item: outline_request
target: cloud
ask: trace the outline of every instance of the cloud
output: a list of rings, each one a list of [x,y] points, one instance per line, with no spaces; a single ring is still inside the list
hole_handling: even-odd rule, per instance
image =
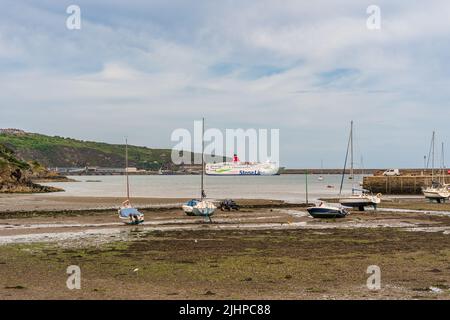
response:
[[[357,136],[366,167],[420,166],[431,130],[436,129],[444,141],[449,137],[449,71],[450,2],[437,0],[429,3],[394,3],[380,0],[382,23],[379,32],[366,29],[366,5],[356,0],[347,0],[334,3],[320,0],[308,3],[296,1],[205,1],[78,1],[82,14],[82,30],[70,31],[65,28],[66,8],[71,1],[14,1],[6,0],[0,21],[0,127],[18,127],[39,132],[120,143],[125,134],[137,144],[162,147],[170,146],[170,132],[179,127],[191,128],[193,120],[206,116],[208,125],[220,128],[280,128],[281,164],[294,167],[315,166],[324,158],[327,166],[341,166],[349,120],[355,120]]]

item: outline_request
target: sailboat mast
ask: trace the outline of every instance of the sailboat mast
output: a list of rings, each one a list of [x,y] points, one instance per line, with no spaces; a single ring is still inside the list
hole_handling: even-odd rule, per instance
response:
[[[432,171],[431,175],[432,179],[431,180],[433,185],[434,172],[435,160],[435,131],[433,131],[432,138]]]
[[[353,119],[351,122],[350,139],[350,146],[351,158],[350,160],[351,164],[350,173],[352,181],[352,194],[354,194],[354,168],[353,145]]]
[[[306,168],[305,173],[305,188],[306,204],[308,205],[309,200],[308,197],[308,171]]]
[[[131,199],[130,198],[129,182],[128,167],[129,167],[128,160],[128,148],[127,137],[125,140],[126,144],[125,149],[125,170],[126,178],[127,196],[127,200]]]
[[[442,181],[441,182],[443,186],[445,184],[444,171],[445,166],[444,157],[444,142],[442,142],[441,147],[441,178]]]
[[[204,193],[204,121],[205,121],[203,117],[202,120],[202,161],[201,178],[201,201],[203,201]]]
[[[345,174],[346,174],[346,171],[349,152],[351,140],[351,132],[350,134],[347,145],[346,153],[345,158],[344,165],[341,177],[341,181],[339,195],[343,194],[342,193],[343,186]]]
[[[363,156],[361,154],[361,174],[363,177],[365,173],[365,169],[363,160]]]

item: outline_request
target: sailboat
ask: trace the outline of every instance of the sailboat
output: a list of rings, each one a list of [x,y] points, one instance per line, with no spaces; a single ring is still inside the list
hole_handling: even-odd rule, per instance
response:
[[[200,200],[196,199],[190,200],[182,206],[183,211],[190,216],[202,216],[208,218],[211,223],[211,216],[215,213],[216,207],[213,202],[206,200],[206,194],[204,188],[204,173],[205,169],[204,156],[204,117],[202,120],[202,158],[201,181],[201,189]]]
[[[361,189],[355,189],[354,184],[354,160],[353,153],[353,121],[351,121],[350,135],[349,137],[343,172],[342,174],[340,190],[339,194],[340,198],[339,200],[340,204],[346,207],[356,207],[362,212],[366,206],[372,206],[375,210],[377,206],[381,201],[381,195],[379,194],[375,196],[370,194],[369,190]],[[342,193],[343,184],[345,172],[349,153],[350,151],[350,177],[352,181],[352,194],[349,196],[341,197]],[[361,192],[358,194],[355,192],[357,191]]]
[[[308,213],[314,218],[341,218],[345,217],[348,213],[344,207],[327,204],[323,202],[318,203],[320,204],[307,208]],[[306,170],[305,177],[306,204],[308,205],[308,174]]]
[[[435,201],[439,203],[444,202],[449,199],[450,195],[448,188],[445,184],[443,173],[444,169],[444,147],[442,143],[442,162],[440,176],[438,181],[434,181],[434,172],[435,150],[435,132],[433,131],[429,155],[429,157],[431,153],[432,161],[432,165],[431,186],[422,189],[424,196],[431,201]]]
[[[126,138],[125,153],[125,162],[126,160],[125,166],[126,186],[126,190],[127,198],[122,204],[118,211],[119,215],[119,218],[129,225],[136,225],[140,224],[144,222],[144,215],[131,205],[130,196],[129,176],[128,167],[128,144]]]
[[[321,162],[321,173],[318,178],[318,181],[322,181],[324,180],[323,175],[323,159]]]
[[[363,156],[361,156],[361,175],[360,179],[361,179],[359,182],[359,186],[362,187],[363,185],[363,180],[365,173],[364,165]]]

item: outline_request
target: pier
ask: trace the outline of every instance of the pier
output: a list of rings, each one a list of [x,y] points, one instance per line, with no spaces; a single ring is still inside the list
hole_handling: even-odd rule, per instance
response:
[[[411,194],[412,195],[422,194],[422,188],[425,187],[430,186],[432,181],[431,175],[427,175],[421,176],[367,176],[363,178],[363,188],[369,190],[374,193],[405,195]],[[450,175],[446,174],[443,176],[434,176],[433,180],[438,182],[439,178],[444,179],[445,183],[450,183]]]

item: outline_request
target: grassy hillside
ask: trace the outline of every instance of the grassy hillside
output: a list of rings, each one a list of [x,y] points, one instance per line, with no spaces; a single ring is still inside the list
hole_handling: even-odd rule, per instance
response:
[[[0,143],[13,150],[18,157],[27,161],[32,160],[36,161],[47,167],[80,167],[89,166],[112,167],[123,167],[125,162],[124,145],[119,145],[79,140],[55,136],[54,137],[33,133],[28,133],[17,130],[6,130],[4,129],[0,131]],[[162,165],[166,165],[171,162],[171,149],[153,149],[145,147],[129,146],[129,165],[137,167],[138,169],[155,170],[159,169]]]

